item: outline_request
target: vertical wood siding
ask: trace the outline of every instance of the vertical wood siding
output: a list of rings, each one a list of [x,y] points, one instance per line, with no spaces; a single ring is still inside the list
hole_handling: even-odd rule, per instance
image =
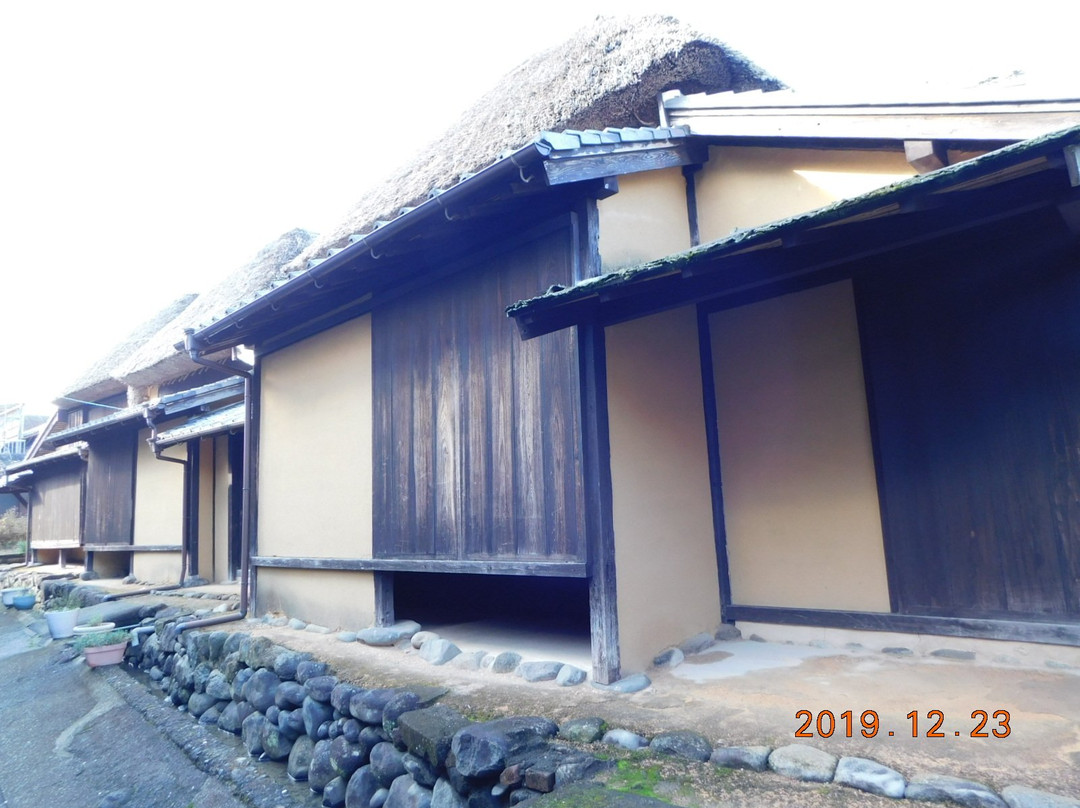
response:
[[[37,472],[31,494],[32,508],[31,543],[36,547],[60,543],[70,544],[79,542],[82,516],[82,484],[85,467],[80,460],[70,466],[62,469],[50,469]]]
[[[133,431],[124,430],[96,438],[91,444],[87,467],[85,544],[116,544],[131,543],[133,539],[134,481],[137,434]]]
[[[575,335],[569,330],[523,343],[503,311],[508,304],[538,294],[554,283],[569,284],[572,270],[572,232],[568,224],[464,270],[373,312],[375,458],[375,556],[444,559],[532,559],[585,560]]]
[[[989,257],[980,266],[927,266],[859,281],[857,291],[876,438],[891,589],[896,608],[903,613],[939,615],[1080,616],[1080,334],[1075,325],[1080,308],[1080,272],[1072,261],[1049,260],[1024,266],[999,266]]]

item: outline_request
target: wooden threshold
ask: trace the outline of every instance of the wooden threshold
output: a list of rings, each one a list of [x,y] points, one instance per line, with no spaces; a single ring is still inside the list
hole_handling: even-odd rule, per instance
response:
[[[897,614],[732,605],[724,608],[724,618],[730,620],[790,625],[877,631],[1027,642],[1080,647],[1080,623],[1046,622],[1030,620],[1007,620],[990,618],[947,617]]]
[[[357,571],[443,573],[452,574],[486,574],[580,578],[587,577],[587,565],[583,562],[572,561],[468,560],[415,558],[329,558],[267,556],[254,556],[251,560],[253,566],[263,568]]]
[[[138,545],[114,543],[110,544],[86,544],[82,548],[90,552],[181,552],[182,548],[180,544],[172,545]]]

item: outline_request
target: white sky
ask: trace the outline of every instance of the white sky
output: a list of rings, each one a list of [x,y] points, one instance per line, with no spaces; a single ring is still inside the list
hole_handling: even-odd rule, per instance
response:
[[[939,2],[703,2],[493,3],[360,2],[250,0],[159,2],[44,1],[0,3],[0,215],[5,255],[0,267],[0,401],[46,402],[136,326],[183,292],[199,290],[246,261],[263,245],[290,228],[326,229],[360,198],[364,189],[445,130],[470,103],[517,63],[564,38],[600,13],[668,13],[733,46],[796,89],[826,89],[876,100],[926,86],[970,86],[983,79],[1024,70],[1029,85],[1067,87],[1075,74],[1074,42],[1080,11],[1073,0],[1029,0],[1020,6],[983,4],[984,15],[948,16],[953,7]]]

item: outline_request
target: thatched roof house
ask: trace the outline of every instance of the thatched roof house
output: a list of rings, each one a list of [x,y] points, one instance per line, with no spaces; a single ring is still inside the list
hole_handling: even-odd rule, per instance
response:
[[[348,244],[350,235],[372,231],[380,221],[388,220],[493,162],[501,153],[520,147],[545,130],[587,129],[658,124],[658,93],[678,87],[685,92],[764,89],[779,89],[783,84],[737,52],[668,16],[648,16],[632,18],[601,17],[566,41],[523,62],[463,114],[458,123],[380,185],[371,190],[334,230],[320,237],[284,269],[285,274],[305,270],[309,260]]]
[[[232,304],[245,298],[274,280],[283,266],[300,254],[316,237],[304,229],[295,229],[285,233],[261,249],[251,261],[230,273],[213,287],[193,298],[188,305],[159,327],[157,331],[134,350],[128,353],[111,367],[112,376],[120,382],[133,387],[142,387],[183,376],[200,369],[175,345],[183,340],[184,329],[222,316]]]
[[[59,407],[70,406],[72,400],[97,401],[126,392],[126,385],[114,376],[113,369],[157,335],[165,325],[174,319],[196,299],[196,294],[188,294],[177,299],[140,325],[96,362],[80,377],[64,389],[63,395],[53,402]]]

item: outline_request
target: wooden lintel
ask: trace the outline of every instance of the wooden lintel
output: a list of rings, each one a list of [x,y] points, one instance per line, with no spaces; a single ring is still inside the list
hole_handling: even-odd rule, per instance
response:
[[[473,560],[418,558],[324,558],[269,556],[254,556],[250,562],[256,567],[295,569],[316,569],[350,571],[442,573],[451,574],[485,574],[580,578],[587,577],[586,562],[568,561]]]
[[[1080,646],[1080,622],[1065,623],[985,618],[949,617],[897,614],[732,605],[726,611],[725,616],[740,621],[833,628],[924,634],[943,636],[1019,641],[1068,646]]]
[[[164,544],[160,545],[138,545],[119,543],[112,543],[110,544],[89,544],[85,545],[85,550],[96,552],[181,552],[181,545]]]
[[[947,149],[942,141],[932,140],[904,140],[905,156],[908,162],[921,175],[944,167],[948,165]]]
[[[549,185],[557,185],[626,174],[681,166],[704,162],[704,149],[696,145],[680,143],[678,144],[654,145],[629,151],[582,155],[560,158],[553,156],[543,164]]]

